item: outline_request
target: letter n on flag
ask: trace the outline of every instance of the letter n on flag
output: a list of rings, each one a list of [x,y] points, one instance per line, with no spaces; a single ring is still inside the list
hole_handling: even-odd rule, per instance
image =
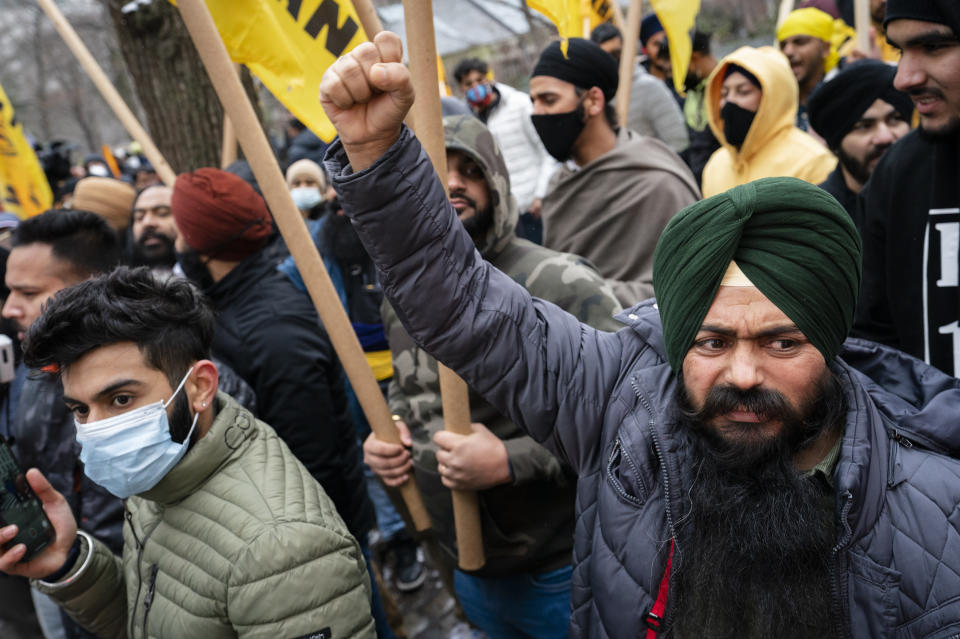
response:
[[[34,216],[52,207],[52,191],[42,168],[15,115],[13,107],[4,90],[0,86],[0,205],[0,209],[11,212],[22,218]]]
[[[289,111],[322,140],[330,142],[337,133],[324,113],[319,101],[319,86],[323,73],[338,57],[367,40],[350,0],[205,0],[232,60],[245,65]]]

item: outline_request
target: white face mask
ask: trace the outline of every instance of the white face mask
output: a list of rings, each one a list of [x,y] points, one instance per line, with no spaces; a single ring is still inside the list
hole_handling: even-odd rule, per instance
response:
[[[106,166],[99,164],[91,164],[88,169],[88,173],[90,176],[105,177],[112,177],[112,176],[109,170]]]
[[[82,424],[76,421],[77,440],[81,447],[80,459],[84,463],[86,475],[93,481],[121,499],[144,492],[154,487],[180,460],[186,452],[199,415],[195,414],[190,431],[180,445],[172,441],[166,409],[182,388],[193,371],[192,366],[167,402],[159,401],[110,418]]]
[[[298,187],[291,189],[291,195],[297,207],[302,211],[308,211],[314,207],[322,201],[322,196],[318,187]]]

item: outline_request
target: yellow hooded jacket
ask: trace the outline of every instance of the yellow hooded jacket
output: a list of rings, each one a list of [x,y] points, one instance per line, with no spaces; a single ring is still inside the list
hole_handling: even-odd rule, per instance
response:
[[[836,157],[818,141],[794,126],[798,105],[798,86],[787,60],[779,51],[771,47],[754,48],[742,47],[723,59],[707,80],[706,99],[708,122],[721,147],[711,157],[704,170],[702,189],[704,197],[709,197],[734,187],[760,178],[786,176],[798,178],[814,184],[822,183],[837,165]],[[751,72],[759,80],[763,93],[757,113],[744,141],[739,150],[725,141],[723,122],[720,117],[720,96],[726,66],[736,64]]]

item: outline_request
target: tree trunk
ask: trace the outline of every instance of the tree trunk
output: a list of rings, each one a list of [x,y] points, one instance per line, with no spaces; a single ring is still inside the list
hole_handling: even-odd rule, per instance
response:
[[[202,63],[177,10],[167,2],[154,2],[125,14],[120,9],[128,0],[107,0],[108,9],[116,31],[121,51],[146,117],[145,127],[149,130],[156,145],[176,172],[186,172],[202,167],[219,167],[223,120],[223,111]]]

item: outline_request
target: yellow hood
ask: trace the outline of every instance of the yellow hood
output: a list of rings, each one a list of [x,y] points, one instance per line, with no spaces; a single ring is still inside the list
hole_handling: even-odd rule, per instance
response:
[[[721,60],[707,80],[706,101],[708,122],[716,137],[732,156],[740,161],[747,162],[783,129],[793,127],[796,119],[799,100],[797,82],[784,55],[774,47],[742,47]],[[724,136],[719,104],[725,71],[730,64],[735,64],[751,72],[760,82],[763,94],[758,110],[750,129],[739,151],[727,142]]]

